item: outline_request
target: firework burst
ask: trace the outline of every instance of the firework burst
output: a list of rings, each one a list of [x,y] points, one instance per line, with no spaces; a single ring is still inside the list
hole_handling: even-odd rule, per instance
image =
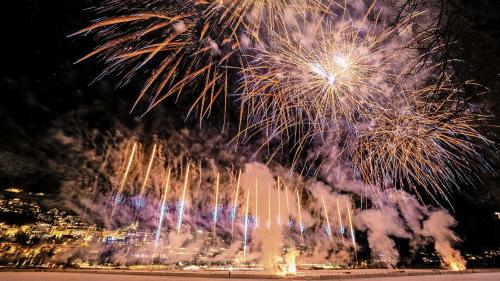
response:
[[[357,113],[368,107],[373,100],[384,96],[383,90],[376,83],[380,77],[390,77],[386,63],[387,59],[382,57],[383,49],[376,43],[383,40],[383,36],[370,41],[371,36],[360,38],[350,22],[339,23],[337,28],[319,26],[313,29],[312,34],[303,34],[296,39],[288,36],[276,35],[271,38],[271,47],[258,53],[251,61],[249,66],[243,69],[245,82],[243,88],[242,99],[249,108],[249,124],[257,124],[265,128],[275,128],[279,131],[286,131],[290,126],[307,124],[320,129],[337,121],[342,118],[353,119]]]
[[[314,138],[341,127],[348,128],[366,121],[372,113],[373,108],[383,108],[384,104],[393,102],[400,84],[401,77],[407,70],[409,62],[401,59],[402,55],[408,58],[410,51],[404,48],[404,43],[391,41],[409,25],[410,17],[387,29],[376,21],[367,21],[368,14],[372,12],[373,4],[356,21],[346,13],[347,7],[342,7],[339,12],[340,16],[323,15],[315,12],[309,17],[298,17],[301,21],[298,28],[291,27],[287,33],[269,33],[267,46],[256,49],[253,54],[247,55],[248,63],[241,71],[242,81],[240,99],[246,111],[244,123],[246,127],[241,130],[239,135],[252,136],[256,133],[264,132],[266,139],[261,148],[268,144],[274,139],[279,139],[283,145],[291,142],[296,152],[293,164],[305,145]],[[274,152],[278,152],[284,146],[280,146]]]
[[[103,17],[91,25],[72,35],[93,33],[102,44],[77,62],[99,55],[106,65],[98,79],[113,73],[123,77],[119,85],[126,84],[133,77],[142,71],[147,73],[148,77],[134,104],[133,110],[144,98],[149,105],[145,111],[146,113],[168,97],[177,96],[176,100],[185,94],[193,94],[191,88],[202,89],[189,99],[193,101],[188,114],[197,109],[200,120],[209,114],[212,107],[220,96],[224,96],[224,113],[227,105],[229,69],[241,65],[241,60],[236,56],[244,47],[254,41],[259,41],[259,37],[270,30],[278,29],[286,24],[285,15],[289,15],[291,9],[325,9],[319,0],[302,1],[292,0],[260,0],[256,1],[244,0],[233,1],[227,0],[193,0],[187,1],[165,0],[140,1],[136,0],[119,1],[107,0],[96,10],[100,13],[112,15]]]
[[[491,171],[489,163],[481,154],[481,147],[492,143],[479,133],[476,125],[479,117],[467,112],[458,113],[451,110],[436,111],[436,105],[427,104],[426,108],[407,107],[403,108],[388,108],[374,115],[370,126],[360,128],[351,143],[351,157],[357,170],[365,182],[381,187],[403,186],[419,194],[422,189],[429,194],[435,194],[448,195],[458,183],[472,183],[474,179],[474,174]]]

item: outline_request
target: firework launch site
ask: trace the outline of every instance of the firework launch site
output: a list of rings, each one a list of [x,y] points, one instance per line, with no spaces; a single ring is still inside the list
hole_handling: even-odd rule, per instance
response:
[[[379,270],[354,270],[334,272],[330,271],[317,271],[311,272],[298,270],[297,275],[280,276],[272,275],[267,275],[259,272],[249,271],[244,272],[240,271],[210,273],[206,272],[172,272],[145,270],[115,271],[70,270],[64,271],[45,271],[41,272],[25,271],[9,271],[1,272],[0,280],[9,280],[16,281],[20,280],[27,281],[35,280],[40,281],[60,281],[67,280],[82,281],[91,279],[98,281],[104,280],[115,281],[129,280],[134,281],[168,281],[173,280],[178,281],[229,280],[243,281],[246,280],[275,280],[279,279],[294,280],[361,280],[368,281],[391,280],[414,281],[496,281],[500,276],[500,271],[496,270],[468,270],[463,272],[415,269],[399,270],[393,270],[381,269]]]

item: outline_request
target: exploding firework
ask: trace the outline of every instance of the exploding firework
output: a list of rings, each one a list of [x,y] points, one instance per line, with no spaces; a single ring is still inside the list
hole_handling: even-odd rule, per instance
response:
[[[387,101],[391,96],[390,89],[396,81],[408,62],[402,63],[396,48],[392,47],[393,52],[387,52],[387,45],[390,38],[396,36],[398,31],[407,25],[409,19],[401,22],[396,26],[384,29],[376,22],[370,22],[366,20],[370,7],[362,20],[356,21],[344,19],[345,15],[331,19],[316,15],[310,20],[304,19],[300,28],[291,33],[271,33],[268,39],[269,43],[267,48],[258,49],[255,55],[249,55],[249,65],[242,69],[243,80],[241,99],[248,112],[248,130],[269,131],[270,138],[290,134],[309,137],[319,134],[333,126],[338,127],[342,121],[348,121],[350,125],[370,114],[371,109]]]
[[[418,63],[420,56],[409,47],[421,34],[408,35],[408,25],[412,18],[404,19],[396,25],[386,28],[376,20],[366,20],[373,6],[357,21],[340,19],[334,23],[320,16],[311,21],[304,20],[303,28],[291,34],[276,33],[269,36],[269,46],[259,49],[249,60],[249,65],[242,70],[244,80],[240,97],[247,110],[247,128],[242,132],[262,132],[266,139],[259,149],[271,144],[275,139],[278,144],[272,156],[289,144],[295,152],[292,162],[292,168],[299,161],[304,148],[312,143],[327,152],[334,146],[343,153],[340,158],[351,166],[365,183],[380,188],[401,187],[419,193],[438,194],[446,199],[458,182],[472,183],[474,173],[490,171],[489,163],[479,152],[482,146],[492,144],[478,130],[478,120],[484,121],[484,116],[479,116],[455,101],[460,90],[453,85],[450,70],[434,75],[434,69],[444,66],[439,62]],[[395,40],[398,35],[408,40]],[[416,64],[420,72],[413,72]],[[474,165],[464,164],[465,159]],[[318,157],[312,157],[313,163]]]
[[[400,109],[386,110],[374,116],[372,127],[361,129],[352,143],[352,158],[355,166],[364,180],[369,183],[382,188],[393,186],[402,186],[412,190],[418,194],[423,190],[430,194],[438,194],[446,196],[460,182],[473,183],[473,174],[491,169],[488,163],[480,153],[480,144],[490,144],[475,128],[476,119],[473,115],[459,114],[454,117],[454,112],[446,111],[439,113],[426,113],[422,110]]]
[[[320,0],[237,0],[191,0],[187,1],[171,0],[151,0],[147,1],[131,0],[123,1],[107,0],[96,10],[102,17],[91,25],[73,34],[94,34],[102,44],[77,62],[97,56],[103,59],[106,66],[98,79],[113,73],[123,76],[120,84],[125,84],[134,76],[145,70],[149,75],[133,107],[134,108],[146,97],[149,104],[146,113],[168,97],[177,95],[177,99],[186,93],[190,93],[189,86],[199,86],[201,90],[192,98],[192,104],[188,114],[197,108],[200,119],[207,115],[220,96],[224,96],[224,110],[227,105],[229,69],[241,65],[241,60],[237,56],[245,46],[258,41],[261,35],[271,30],[282,29],[291,10],[327,10]]]

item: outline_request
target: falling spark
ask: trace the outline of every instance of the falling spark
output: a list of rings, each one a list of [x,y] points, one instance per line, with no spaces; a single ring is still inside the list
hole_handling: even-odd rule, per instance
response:
[[[246,198],[245,210],[244,229],[244,245],[243,250],[244,250],[243,254],[245,260],[246,258],[247,247],[248,233],[248,221],[249,203],[249,195],[250,195],[249,191],[247,191]]]
[[[326,231],[331,241],[332,243],[333,241],[331,229],[331,227],[327,210],[326,205],[324,200],[324,196],[322,194],[322,202],[324,211],[325,219],[326,217],[327,227]]]
[[[234,197],[233,208],[231,216],[232,216],[231,234],[233,237],[234,231],[234,227],[236,215],[237,213],[238,197],[240,185],[241,174],[241,170],[239,170],[239,172],[237,182],[236,189]]]
[[[158,246],[161,231],[164,217],[166,205],[166,201],[168,193],[170,182],[170,177],[171,171],[169,167],[167,174],[166,179],[163,196],[160,211],[157,229],[155,241],[155,249],[154,251],[155,253]]]
[[[190,164],[188,162],[185,177],[185,179],[183,189],[181,204],[179,211],[178,217],[177,232],[177,236],[179,236],[183,218],[185,204],[185,200],[188,183],[189,173],[190,168]]]
[[[116,208],[118,204],[119,203],[117,199],[122,194],[131,166],[133,162],[135,152],[137,147],[137,143],[134,143],[124,174],[117,193],[116,196],[118,197],[116,198],[115,198],[110,218],[111,219],[113,218],[116,212]]]
[[[216,183],[216,189],[214,206],[213,217],[213,222],[214,232],[215,230],[217,225],[218,213],[218,206],[219,188],[219,181],[220,177],[219,172],[217,172]]]

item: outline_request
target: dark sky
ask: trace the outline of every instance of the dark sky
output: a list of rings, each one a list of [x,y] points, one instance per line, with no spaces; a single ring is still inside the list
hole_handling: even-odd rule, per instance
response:
[[[83,124],[87,128],[95,128],[103,131],[120,126],[131,128],[142,126],[148,131],[155,131],[159,124],[166,130],[183,124],[172,124],[159,117],[161,113],[154,113],[141,120],[127,113],[135,96],[137,85],[115,91],[113,81],[104,80],[88,86],[100,68],[95,62],[73,65],[74,61],[93,47],[91,40],[69,39],[66,36],[84,26],[92,19],[92,13],[84,10],[96,1],[84,0],[17,0],[12,8],[3,7],[2,26],[2,45],[4,49],[1,63],[0,84],[2,95],[0,102],[0,188],[19,186],[25,189],[57,193],[60,181],[64,176],[49,168],[48,162],[54,159],[60,160],[65,158],[65,149],[55,141],[52,135],[54,129],[71,130]],[[467,59],[468,63],[461,73],[487,86],[492,92],[484,97],[492,113],[500,112],[499,90],[500,64],[499,52],[500,40],[499,22],[500,8],[499,1],[452,1],[458,16],[453,35],[457,38],[461,54]],[[460,223],[457,230],[463,239],[465,248],[490,247],[499,247],[500,220],[494,217],[494,211],[500,211],[500,179],[492,175],[474,187],[464,186],[463,191],[453,194],[454,214]],[[492,125],[500,125],[498,115]],[[498,128],[489,128],[490,133],[498,132]],[[175,106],[171,105],[169,112],[176,112]]]

